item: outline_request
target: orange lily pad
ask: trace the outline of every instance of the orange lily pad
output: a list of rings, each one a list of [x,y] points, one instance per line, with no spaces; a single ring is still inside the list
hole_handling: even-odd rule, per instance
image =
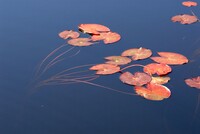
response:
[[[166,64],[152,63],[151,64],[145,65],[143,69],[144,72],[151,75],[154,74],[161,75],[165,75],[171,72],[172,70],[170,66]]]
[[[134,85],[141,86],[150,82],[152,78],[151,77],[151,76],[145,73],[141,72],[137,72],[133,74],[129,72],[125,72],[121,74],[120,77],[119,77],[122,82],[130,85]]]
[[[158,55],[162,56],[160,57],[152,57],[150,58],[156,62],[163,64],[178,65],[185,64],[183,63],[188,63],[188,59],[184,56],[182,54],[170,52],[158,52]]]
[[[191,1],[186,1],[182,2],[182,5],[187,7],[196,6],[197,6],[197,2]]]
[[[135,60],[145,59],[151,56],[152,55],[152,51],[149,49],[144,48],[140,47],[141,48],[134,48],[126,50],[123,52],[122,52],[121,56],[132,56],[132,59]]]
[[[80,24],[78,27],[79,29],[85,33],[94,34],[100,34],[100,32],[108,32],[111,30],[109,28],[103,25],[97,24]]]
[[[162,100],[170,97],[171,93],[171,91],[165,86],[158,84],[148,83],[150,84],[147,84],[146,88],[144,87],[139,86],[135,86],[134,88],[137,94],[145,98],[145,99],[157,101],[161,101]]]
[[[89,69],[92,70],[97,70],[96,74],[106,75],[109,74],[113,74],[120,71],[120,67],[116,65],[108,64],[98,64],[93,66]]]
[[[170,79],[170,77],[156,76],[158,77],[152,77],[151,83],[158,84],[164,84],[168,83],[168,82]]]
[[[90,38],[94,41],[103,40],[105,44],[107,44],[114,43],[120,40],[121,38],[121,37],[118,33],[114,32],[107,32],[105,33],[99,33],[99,35],[94,35]]]
[[[89,46],[95,43],[91,42],[90,43],[91,39],[87,38],[75,38],[77,39],[72,39],[68,41],[68,44],[75,46]]]
[[[173,22],[180,22],[182,24],[190,24],[194,23],[198,21],[198,18],[197,17],[193,15],[184,14],[182,15],[177,15],[172,17],[171,20]]]
[[[109,56],[104,58],[107,60],[110,60],[105,63],[111,64],[118,65],[123,65],[127,64],[131,62],[131,59],[126,57],[120,56]]]
[[[74,38],[72,39],[77,38],[81,35],[77,32],[72,30],[67,30],[63,31],[59,33],[59,37],[63,39]]]
[[[185,80],[185,82],[188,86],[193,87],[200,89],[200,76],[192,78],[190,78]]]

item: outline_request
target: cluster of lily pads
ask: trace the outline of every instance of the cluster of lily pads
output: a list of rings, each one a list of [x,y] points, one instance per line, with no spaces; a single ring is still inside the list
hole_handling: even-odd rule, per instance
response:
[[[107,60],[105,63],[95,65],[90,68],[90,70],[97,70],[96,74],[101,75],[105,75],[117,73],[120,73],[119,79],[124,83],[133,86],[136,93],[146,99],[151,100],[162,100],[167,98],[170,97],[171,93],[169,89],[165,86],[162,84],[166,84],[170,79],[171,78],[166,75],[169,74],[172,70],[172,68],[168,65],[180,65],[186,63],[188,63],[188,59],[184,56],[181,54],[170,52],[158,52],[158,56],[151,57],[152,53],[153,52],[149,49],[140,47],[141,48],[133,48],[123,51],[120,56],[109,56],[104,58]],[[150,57],[154,62],[146,65],[134,64],[128,65],[128,64],[132,61],[142,60]],[[139,66],[143,67],[143,72],[137,72],[139,71],[134,72],[124,71],[130,68],[135,66]],[[123,68],[119,67],[122,65],[127,65]]]
[[[171,19],[172,22],[178,22],[182,24],[191,24],[196,22],[199,21],[198,17],[192,12],[193,15],[185,14],[173,16]],[[197,6],[197,2],[191,1],[186,1],[182,2],[182,5],[186,7],[188,7]]]
[[[124,83],[133,86],[136,93],[146,99],[151,100],[162,100],[170,97],[171,93],[170,89],[164,86],[171,78],[167,76],[172,70],[171,65],[180,65],[188,63],[188,59],[183,55],[178,53],[170,52],[160,52],[156,53],[160,56],[152,56],[152,52],[150,49],[139,47],[141,48],[133,48],[126,50],[117,56],[109,56],[105,57],[106,62],[101,64],[94,65],[88,69],[96,71],[96,76],[88,74],[85,74],[85,71],[68,72],[78,69],[90,66],[92,65],[83,65],[70,68],[64,70],[54,75],[47,79],[40,82],[37,87],[45,85],[69,84],[74,83],[83,83],[92,85],[97,86],[119,92],[128,94],[128,93],[100,85],[90,82],[91,81],[96,79],[101,75],[107,75],[111,74],[120,73],[119,79]],[[112,31],[107,27],[103,25],[97,24],[80,24],[78,27],[81,32],[89,35],[88,39],[80,37],[80,32],[71,30],[66,30],[59,33],[59,37],[63,39],[68,39],[67,44],[74,46],[89,46],[102,40],[105,44],[109,44],[114,43],[120,40],[121,36],[117,33]],[[38,72],[42,72],[38,75],[38,79],[42,75],[51,67],[66,58],[62,57],[74,48],[73,47],[57,55],[56,54],[59,50],[64,49],[65,44],[53,50],[48,56],[44,58],[39,67]],[[192,78],[185,79],[185,83],[191,87],[200,88],[200,76]],[[133,61],[141,60],[151,58],[154,62],[146,65],[136,64],[129,64]],[[138,66],[143,67],[143,72],[136,71],[136,72],[125,71],[129,68],[133,67]],[[185,18],[181,18],[181,24],[190,24],[191,19]],[[51,61],[50,58],[54,58]],[[48,59],[50,61],[48,64]]]
[[[74,46],[89,46],[93,44],[97,41],[103,40],[104,43],[107,44],[113,43],[118,41],[122,38],[121,37],[118,33],[114,32],[113,32],[107,27],[103,25],[97,24],[80,24],[78,27],[80,31],[84,32],[82,33],[86,33],[92,36],[88,37],[89,38],[82,38],[80,37],[80,33],[76,31],[70,30],[66,30],[59,33],[59,36],[64,39],[72,38],[73,39],[68,40],[68,44]]]
[[[42,77],[45,73],[46,72],[55,65],[62,61],[66,59],[66,56],[71,57],[75,56],[76,55],[80,52],[80,50],[71,55],[69,54],[73,51],[75,47],[88,46],[97,43],[102,40],[105,44],[110,44],[119,41],[121,37],[118,33],[114,32],[113,32],[107,27],[103,25],[97,24],[80,24],[78,27],[79,31],[69,30],[65,30],[63,31],[58,34],[61,38],[66,40],[69,39],[66,43],[60,46],[48,54],[42,61],[39,65],[37,70],[36,75],[35,81],[37,81],[42,78]],[[73,83],[81,83],[79,82],[90,84],[95,84],[93,83],[89,83],[89,81],[91,81],[99,77],[92,74],[88,74],[88,70],[86,71],[78,71],[90,65],[79,65],[81,66],[77,66],[70,68],[68,68],[59,72],[56,74],[54,74],[48,78],[37,83],[35,87],[40,87],[46,85],[70,84]],[[84,38],[80,37],[82,32],[87,34],[90,36],[88,38]],[[75,46],[68,49],[65,47],[69,45]],[[102,87],[104,87],[103,86],[96,84],[94,85]],[[108,86],[107,89],[109,89]]]

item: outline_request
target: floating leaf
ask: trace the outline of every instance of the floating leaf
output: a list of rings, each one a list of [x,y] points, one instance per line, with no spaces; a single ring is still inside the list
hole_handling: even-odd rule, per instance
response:
[[[121,38],[121,37],[118,33],[114,32],[109,32],[105,33],[101,33],[98,35],[94,35],[90,38],[94,41],[103,40],[105,44],[114,43],[120,40]]]
[[[92,70],[97,70],[96,74],[103,74],[101,75],[113,74],[120,71],[120,67],[116,65],[108,64],[98,64],[93,66],[89,69]]]
[[[180,65],[188,62],[188,59],[184,56],[180,54],[171,52],[158,52],[158,55],[162,56],[160,57],[152,57],[150,58],[156,62],[164,64],[176,65]]]
[[[200,76],[197,76],[197,77],[186,79],[185,82],[188,86],[193,87],[200,89]]]
[[[190,24],[194,23],[198,21],[198,18],[197,17],[193,15],[184,14],[182,15],[177,15],[172,17],[171,20],[173,22],[180,22],[182,24]]]
[[[140,47],[141,48],[134,48],[126,50],[123,52],[122,52],[121,56],[132,56],[133,61],[134,60],[145,59],[151,56],[152,55],[152,51],[149,49],[144,48]]]
[[[108,32],[111,30],[109,28],[103,25],[97,24],[80,24],[78,27],[79,29],[85,33],[94,34],[100,34],[100,32]]]
[[[92,40],[88,38],[75,38],[77,39],[72,39],[68,41],[68,44],[75,46],[88,46],[94,44],[93,42],[89,42]]]
[[[65,39],[72,38],[75,39],[73,38],[77,38],[81,35],[77,32],[72,30],[67,30],[63,31],[59,33],[59,37]]]
[[[157,76],[159,77],[152,77],[151,83],[158,84],[164,84],[168,83],[168,82],[170,79],[170,77],[165,77],[161,76],[163,77]]]
[[[103,35],[103,33],[98,34],[100,35],[92,35],[91,37],[92,41],[98,41],[106,39],[105,38]]]
[[[197,6],[197,2],[189,1],[186,1],[182,2],[182,5],[187,7],[196,6]]]
[[[125,72],[120,75],[120,80],[124,83],[131,85],[134,85],[141,86],[150,82],[151,80],[151,76],[145,73],[140,72],[136,72],[134,75],[129,72]]]
[[[153,74],[161,75],[165,75],[172,71],[171,67],[166,64],[150,63],[152,64],[149,64],[145,66],[144,65],[143,71],[148,74],[152,75]]]
[[[177,16],[173,16],[171,19],[172,22],[182,22],[182,15],[175,15]]]
[[[107,60],[110,60],[105,63],[111,64],[118,65],[123,65],[127,64],[131,62],[131,59],[126,57],[120,56],[109,56],[104,58]]]
[[[165,86],[158,84],[148,83],[150,84],[147,84],[146,88],[144,87],[139,86],[135,86],[135,90],[137,94],[145,98],[146,99],[151,100],[160,101],[164,99],[169,98],[171,94],[171,91]]]

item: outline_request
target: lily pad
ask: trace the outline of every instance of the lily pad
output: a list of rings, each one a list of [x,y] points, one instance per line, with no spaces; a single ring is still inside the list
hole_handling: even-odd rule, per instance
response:
[[[89,69],[92,70],[97,70],[96,74],[106,75],[109,74],[113,74],[120,71],[120,67],[116,65],[108,64],[98,64],[93,66]]]
[[[165,75],[171,72],[172,70],[170,66],[166,64],[152,63],[149,64],[144,66],[143,71],[148,74],[152,75],[153,74],[161,75]]]
[[[132,60],[130,58],[121,56],[109,56],[104,58],[107,60],[110,60],[105,63],[111,64],[118,65],[125,65],[131,62]]]
[[[152,78],[151,77],[151,76],[147,74],[142,72],[138,72],[134,73],[134,76],[132,73],[128,72],[125,72],[120,75],[120,80],[124,83],[131,85],[134,85],[141,86],[150,82]]]
[[[193,87],[200,89],[200,76],[196,76],[198,77],[190,78],[186,79],[185,82],[188,86]]]
[[[168,82],[170,79],[170,77],[164,76],[159,76],[155,77],[152,77],[151,83],[158,84],[164,84],[168,83]]]
[[[109,28],[103,25],[99,24],[80,24],[78,27],[79,29],[85,33],[94,34],[100,34],[100,32],[108,32],[111,30]]]
[[[77,32],[72,30],[66,30],[64,31],[63,31],[59,33],[59,37],[63,39],[73,38],[74,39],[79,37],[81,35]]]
[[[168,52],[158,52],[158,55],[162,56],[160,57],[151,57],[152,60],[159,63],[171,65],[180,65],[186,63],[188,63],[188,59],[183,55],[178,53]]]
[[[134,48],[126,50],[123,52],[122,52],[121,56],[132,56],[132,59],[135,60],[145,59],[151,56],[152,55],[152,51],[149,49],[144,48],[140,47],[141,48]]]
[[[143,97],[148,100],[160,101],[164,99],[169,98],[171,94],[171,91],[165,86],[158,84],[149,83],[146,87],[136,86],[134,88],[137,94]]]
[[[95,43],[91,42],[90,43],[91,39],[87,38],[75,38],[77,39],[72,39],[68,41],[68,44],[75,46],[89,46]]]
[[[171,20],[173,22],[180,22],[182,24],[190,24],[194,23],[198,21],[198,18],[197,17],[193,15],[184,14],[182,15],[177,15],[172,17]]]
[[[118,33],[114,32],[107,32],[105,33],[99,33],[99,35],[94,35],[90,38],[94,41],[103,40],[105,44],[107,44],[114,43],[120,40],[121,38],[121,37]]]
[[[187,7],[196,6],[197,6],[197,2],[191,1],[186,1],[182,2],[182,5]]]

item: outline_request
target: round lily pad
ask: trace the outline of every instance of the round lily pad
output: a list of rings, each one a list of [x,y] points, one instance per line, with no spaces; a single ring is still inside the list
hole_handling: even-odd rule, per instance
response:
[[[152,55],[152,51],[149,49],[144,48],[140,47],[141,48],[134,48],[126,50],[123,52],[122,52],[121,56],[132,56],[132,59],[135,60],[145,59],[151,56]]]

